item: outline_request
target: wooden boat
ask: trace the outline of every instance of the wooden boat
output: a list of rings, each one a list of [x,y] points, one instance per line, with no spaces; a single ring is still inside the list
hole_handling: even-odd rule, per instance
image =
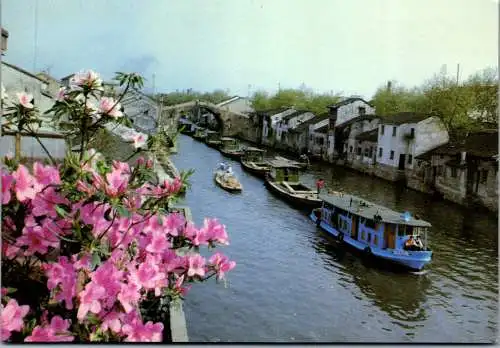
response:
[[[265,150],[253,147],[249,147],[244,150],[244,153],[240,160],[243,168],[253,174],[260,177],[265,178],[266,173],[270,172],[271,168],[269,164],[264,159]]]
[[[340,241],[362,252],[367,256],[374,257],[411,270],[421,271],[432,259],[432,252],[427,246],[427,234],[432,225],[417,217],[413,217],[407,212],[402,214],[385,207],[368,202],[356,196],[337,192],[327,195],[319,195],[323,202],[321,208],[314,209],[310,215],[310,219],[315,222],[317,226],[334,236]],[[404,246],[410,237],[423,239],[421,247],[414,247],[409,250]]]
[[[223,137],[219,140],[221,140],[221,146],[219,150],[224,156],[237,160],[241,158],[241,157],[244,153],[237,139],[228,137]]]
[[[197,127],[194,134],[193,133],[192,137],[200,141],[204,141],[207,135],[206,134],[206,129],[201,127]]]
[[[219,132],[214,131],[210,130],[207,130],[207,135],[205,139],[205,142],[207,146],[215,148],[219,148],[221,144]]]
[[[214,179],[217,184],[222,188],[227,191],[232,192],[240,192],[244,189],[243,188],[241,184],[234,175],[225,176],[227,175],[224,171],[220,170],[216,170],[214,174]]]
[[[321,206],[322,200],[318,198],[317,192],[312,190],[308,187],[300,182],[299,171],[299,167],[288,162],[277,160],[271,160],[269,163],[271,167],[271,171],[266,174],[265,183],[269,190],[290,203],[297,206],[308,208],[315,208]]]
[[[298,167],[303,170],[308,168],[307,167],[309,166],[309,162],[307,161],[297,161],[291,160],[287,158],[280,156],[275,156],[275,158],[276,160],[286,162],[290,164]]]

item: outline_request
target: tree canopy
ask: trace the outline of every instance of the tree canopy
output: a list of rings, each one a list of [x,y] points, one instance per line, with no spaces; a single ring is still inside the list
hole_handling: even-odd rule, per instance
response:
[[[318,115],[327,111],[327,106],[335,103],[340,100],[340,94],[317,94],[310,90],[303,87],[299,89],[283,89],[272,95],[264,91],[258,91],[254,93],[251,99],[252,107],[257,111],[262,111],[268,109],[277,109],[285,107],[293,107],[302,110],[308,110]]]
[[[448,76],[442,71],[436,74],[419,86],[409,88],[399,85],[396,81],[392,81],[390,87],[386,86],[379,87],[372,100],[378,114],[382,117],[389,114],[405,111],[411,111],[433,115],[439,117],[452,137],[460,137],[467,132],[490,124],[498,125],[497,111],[498,107],[498,80],[497,69],[487,68],[473,75],[464,81],[458,81]]]
[[[192,101],[196,100],[200,100],[212,103],[217,104],[232,97],[225,91],[221,89],[217,89],[211,92],[207,92],[203,93],[189,89],[188,90],[157,94],[155,97],[156,100],[163,100],[163,105],[174,105]]]

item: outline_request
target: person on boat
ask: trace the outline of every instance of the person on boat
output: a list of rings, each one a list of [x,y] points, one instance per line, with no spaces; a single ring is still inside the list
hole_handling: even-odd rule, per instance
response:
[[[411,250],[415,248],[416,246],[415,239],[414,241],[413,235],[410,235],[408,239],[406,241],[404,245],[404,249],[407,250]]]
[[[317,179],[316,185],[317,189],[317,194],[320,194],[320,189],[324,187],[324,181],[321,177],[318,181]]]
[[[415,240],[415,245],[419,250],[423,250],[424,248],[423,244],[421,240],[420,235],[417,235],[416,239]]]
[[[222,162],[220,164],[219,162],[218,168],[219,170],[224,171],[226,170],[226,164]]]

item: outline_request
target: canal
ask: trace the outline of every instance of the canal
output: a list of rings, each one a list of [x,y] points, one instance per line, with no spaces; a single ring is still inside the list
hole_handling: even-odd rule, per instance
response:
[[[339,167],[315,166],[303,175],[303,180],[312,186],[317,178],[323,177],[327,188],[352,193],[399,211],[408,210],[433,224],[428,243],[434,252],[433,262],[421,274],[397,273],[371,266],[336,245],[333,238],[318,230],[305,214],[293,208],[267,191],[262,180],[244,171],[238,163],[225,158],[217,151],[183,134],[179,141],[179,153],[172,158],[179,170],[192,168],[196,170],[192,178],[192,190],[188,192],[185,202],[191,208],[195,222],[200,225],[205,217],[217,217],[227,226],[231,245],[219,249],[237,262],[237,266],[230,274],[227,286],[209,281],[204,284],[195,284],[187,296],[185,307],[189,335],[192,342],[465,342],[493,342],[497,338],[498,276],[497,218],[467,210],[448,202],[432,202],[429,196],[411,190],[398,188],[388,182]],[[215,186],[212,176],[213,169],[221,160],[231,163],[245,190],[239,195],[230,194]]]

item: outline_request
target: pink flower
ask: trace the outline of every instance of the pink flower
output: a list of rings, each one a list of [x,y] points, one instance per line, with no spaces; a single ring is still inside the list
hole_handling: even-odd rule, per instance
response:
[[[58,316],[54,316],[51,321],[50,326],[42,327],[37,325],[33,330],[32,334],[25,339],[25,342],[70,342],[74,340],[74,338],[68,330],[70,324],[69,320],[65,320]]]
[[[151,168],[153,167],[153,161],[152,159],[148,159],[146,162],[146,168],[150,169]]]
[[[59,301],[64,301],[66,305],[66,309],[70,310],[73,309],[73,299],[76,295],[77,274],[74,265],[69,262],[67,257],[64,256],[60,257],[58,262],[42,265],[48,279],[47,284],[47,288],[52,291],[55,290],[55,299]]]
[[[36,195],[36,191],[34,186],[35,184],[35,180],[29,173],[27,169],[24,165],[19,165],[18,169],[12,174],[15,180],[15,188],[17,199],[22,202],[23,202],[29,199],[33,199]]]
[[[20,248],[16,246],[9,244],[6,240],[2,241],[2,257],[4,257],[4,255],[7,259],[11,260],[15,258],[19,255],[20,255]]]
[[[46,254],[48,250],[48,247],[52,247],[56,248],[59,247],[60,241],[51,231],[44,227],[36,225],[38,226],[26,226],[23,228],[22,235],[16,239],[16,246],[20,247],[27,246],[28,248],[25,253],[26,256],[33,255],[38,252],[42,255]]]
[[[74,74],[70,81],[71,87],[74,89],[79,89],[84,86],[97,89],[102,89],[102,81],[97,73],[91,70],[85,72],[81,72]]]
[[[106,178],[108,183],[105,190],[108,195],[112,197],[116,197],[122,194],[126,191],[128,185],[129,175],[122,172],[122,170],[114,168],[111,173],[106,174]]]
[[[195,255],[190,255],[187,257],[188,261],[188,270],[187,275],[188,277],[192,277],[196,275],[198,275],[202,278],[205,274],[205,260],[202,256],[198,254],[193,254]]]
[[[57,93],[56,97],[56,101],[62,102],[63,101],[66,99],[66,89],[65,87],[61,87]]]
[[[143,324],[139,321],[137,321],[132,324],[125,324],[122,329],[122,330],[127,336],[125,340],[127,342],[162,342],[163,323],[158,323],[148,322],[145,324]]]
[[[1,174],[1,184],[2,188],[1,195],[1,204],[4,205],[8,204],[11,198],[11,194],[10,190],[12,185],[12,183],[14,180],[13,176],[8,173],[3,171],[4,170],[0,170]]]
[[[124,316],[122,312],[119,313],[114,311],[105,315],[102,322],[101,326],[101,330],[105,332],[109,329],[115,333],[119,334],[121,331],[122,326],[122,322],[121,320]]]
[[[45,166],[38,162],[35,162],[33,166],[34,175],[39,185],[46,186],[52,184],[61,184],[61,181],[59,171],[56,167],[50,166],[49,165]]]
[[[209,263],[213,265],[216,270],[218,279],[222,279],[225,277],[225,273],[226,273],[233,269],[236,265],[237,264],[233,261],[229,261],[229,259],[225,256],[218,252],[213,255],[209,258]]]
[[[100,113],[109,115],[109,116],[114,118],[118,118],[123,116],[123,113],[119,110],[121,109],[121,105],[120,104],[115,102],[113,98],[104,97],[100,99],[99,107],[99,111]]]
[[[217,219],[212,219],[204,218],[204,225],[203,229],[208,239],[222,244],[229,245],[228,236],[224,225],[219,223]]]
[[[93,313],[98,314],[102,309],[101,305],[100,300],[104,298],[106,294],[105,288],[90,281],[86,286],[84,290],[79,294],[80,301],[80,305],[77,314],[77,318],[81,321],[83,321],[89,311]]]
[[[143,263],[141,263],[137,269],[130,270],[130,282],[132,282],[147,289],[153,289],[164,283],[162,282],[165,278],[165,274],[161,272],[157,263],[155,259],[150,255],[148,255]]]
[[[142,148],[146,145],[147,137],[145,134],[139,133],[132,137],[135,149]]]
[[[11,298],[5,307],[0,304],[0,308],[1,312],[0,321],[1,337],[2,341],[7,341],[10,337],[12,331],[20,332],[24,326],[23,319],[29,311],[29,306],[25,305],[19,306],[16,300],[12,299]]]
[[[118,299],[122,305],[124,309],[125,313],[130,313],[136,304],[137,305],[141,297],[140,291],[140,287],[136,284],[132,283],[122,284],[120,292],[118,295]]]
[[[34,105],[30,102],[33,100],[33,96],[34,95],[23,92],[19,93],[16,93],[16,95],[18,99],[19,104],[26,109],[33,109]]]
[[[49,187],[41,193],[37,194],[33,200],[33,207],[32,214],[35,216],[42,216],[46,215],[53,218],[57,217],[55,206],[59,204],[69,204],[69,201],[56,192],[54,187]]]

